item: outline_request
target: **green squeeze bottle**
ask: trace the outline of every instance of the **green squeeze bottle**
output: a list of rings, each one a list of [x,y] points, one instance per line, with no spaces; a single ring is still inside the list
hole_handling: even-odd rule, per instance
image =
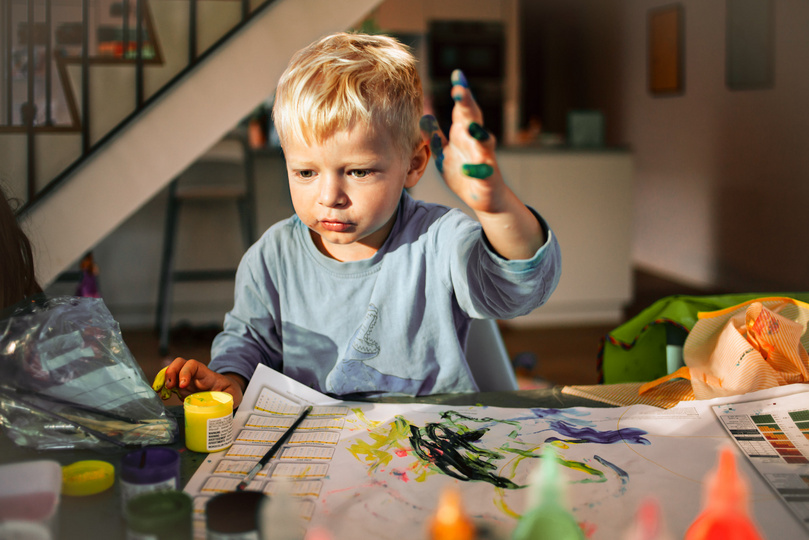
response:
[[[512,535],[512,540],[584,540],[585,536],[580,526],[567,508],[566,499],[566,481],[560,472],[556,454],[551,447],[547,446],[543,453],[541,464],[532,472],[528,508],[519,521]]]

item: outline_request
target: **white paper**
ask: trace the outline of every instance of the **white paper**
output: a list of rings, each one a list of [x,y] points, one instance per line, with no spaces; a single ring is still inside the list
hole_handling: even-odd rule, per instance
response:
[[[280,426],[285,414],[292,419],[306,403],[317,405],[306,421],[324,420],[322,425],[296,430],[295,435],[315,436],[308,441],[289,442],[248,487],[272,494],[280,489],[296,498],[304,523],[328,529],[335,540],[363,538],[388,539],[425,538],[441,492],[451,485],[460,488],[465,511],[481,529],[485,529],[495,538],[509,538],[526,504],[527,479],[547,444],[555,448],[567,479],[569,507],[590,540],[620,538],[643,499],[656,496],[673,537],[680,537],[700,512],[704,477],[716,464],[719,449],[730,440],[711,408],[730,399],[686,402],[667,411],[645,406],[613,408],[527,409],[406,404],[351,403],[335,401],[270,370],[258,368],[234,420],[235,436],[248,439],[265,424]],[[185,488],[195,499],[196,533],[204,539],[204,502],[217,492],[233,490],[270,443],[239,442],[228,452],[211,453]],[[749,464],[740,459],[740,470],[750,481],[754,518],[767,538],[804,538],[807,531]],[[465,435],[470,446],[460,451],[462,470],[445,465],[445,460],[418,457],[417,446],[423,453],[433,445],[433,456],[450,455]],[[753,399],[809,391],[809,385],[794,385],[748,395]],[[274,415],[254,408],[272,401],[291,407]]]

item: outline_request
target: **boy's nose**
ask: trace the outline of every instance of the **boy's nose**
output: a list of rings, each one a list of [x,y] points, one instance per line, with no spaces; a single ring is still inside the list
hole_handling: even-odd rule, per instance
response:
[[[319,200],[320,204],[327,207],[341,207],[345,205],[347,201],[347,196],[343,188],[342,183],[339,178],[331,175],[324,175],[321,185]]]

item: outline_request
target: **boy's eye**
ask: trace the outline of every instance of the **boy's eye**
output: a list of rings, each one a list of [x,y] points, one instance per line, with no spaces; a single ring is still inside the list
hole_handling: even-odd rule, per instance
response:
[[[298,172],[298,176],[305,179],[310,179],[314,177],[314,171],[310,170],[302,170]]]
[[[371,171],[366,169],[361,169],[357,170],[352,170],[348,173],[352,176],[356,178],[364,178],[368,177],[371,173]]]

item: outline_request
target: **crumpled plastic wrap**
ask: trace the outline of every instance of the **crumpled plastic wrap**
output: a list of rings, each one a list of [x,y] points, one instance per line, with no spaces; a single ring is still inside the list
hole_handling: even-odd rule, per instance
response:
[[[40,296],[17,305],[7,318],[0,319],[0,421],[6,433],[17,445],[41,450],[61,449],[133,447],[174,443],[178,434],[177,422],[154,391],[123,340],[119,326],[100,298]]]

